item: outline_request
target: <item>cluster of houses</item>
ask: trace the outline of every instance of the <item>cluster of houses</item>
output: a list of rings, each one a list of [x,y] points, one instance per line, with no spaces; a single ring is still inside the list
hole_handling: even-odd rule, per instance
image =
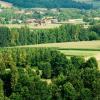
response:
[[[82,20],[84,19],[68,19],[68,20],[63,22],[59,22],[58,19],[50,16],[46,17],[48,16],[44,17],[40,19],[39,19],[32,17],[34,18],[28,18],[28,17],[25,19],[24,20],[16,18],[12,18],[7,21],[7,24],[22,24],[23,23],[28,24],[35,23],[33,24],[38,26],[39,25],[54,24],[63,23],[78,24],[84,24],[86,23]],[[19,15],[26,15],[24,16],[30,15],[28,16],[33,15],[37,13],[41,14],[41,15],[46,13],[48,10],[46,9],[41,9],[37,8],[39,9],[35,8],[37,9],[33,8],[35,9],[13,9],[13,13]],[[6,19],[4,17],[0,17],[0,23],[5,21],[6,23]],[[50,10],[54,13],[60,12],[56,10],[58,9],[52,9]],[[95,20],[100,20],[100,17],[94,17],[96,18],[92,18]],[[0,9],[0,13],[3,13],[3,9],[1,7]]]
[[[7,20],[3,17],[0,17],[0,22],[4,22],[3,21],[7,22],[7,24],[20,24],[24,23],[29,24],[34,23],[34,25],[40,25],[44,24],[42,25],[50,24],[54,24],[58,23],[58,19],[57,19],[53,17],[46,17],[39,19],[32,17],[34,18],[27,18],[24,20],[23,20],[16,18],[12,18],[8,20],[10,21],[5,21]],[[28,10],[20,9],[14,9],[13,14],[22,15],[23,15],[23,14],[27,16],[27,15],[31,15],[36,13],[43,14],[48,10],[46,9],[40,9],[42,10],[38,9],[32,9],[30,10],[26,9]],[[0,13],[3,13],[3,9],[0,9]]]
[[[46,17],[42,19],[28,19],[24,22],[28,24],[33,23],[40,25],[45,24],[57,24],[58,23],[58,19],[51,17]]]

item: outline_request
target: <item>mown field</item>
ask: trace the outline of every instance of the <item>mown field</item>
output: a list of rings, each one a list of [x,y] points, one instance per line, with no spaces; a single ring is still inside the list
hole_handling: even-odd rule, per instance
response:
[[[0,26],[5,26],[11,28],[19,28],[27,26],[28,27],[32,29],[42,29],[55,28],[60,26],[62,24],[47,24],[37,25],[37,26],[33,23],[31,24],[0,24]]]
[[[15,47],[52,47],[62,49],[77,49],[75,50],[80,49],[78,50],[83,49],[81,50],[85,49],[87,50],[87,49],[91,50],[89,49],[94,50],[100,50],[100,40],[96,41],[86,41],[72,42],[68,42],[58,43],[54,43],[40,44],[32,45],[18,46]]]

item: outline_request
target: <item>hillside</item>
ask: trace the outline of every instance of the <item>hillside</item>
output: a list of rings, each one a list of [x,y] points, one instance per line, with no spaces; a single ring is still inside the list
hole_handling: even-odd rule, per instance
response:
[[[83,3],[92,4],[93,8],[100,8],[100,0],[74,0],[74,1]]]
[[[8,2],[9,2],[16,6],[20,7],[29,8],[39,7],[42,8],[40,7],[45,8],[45,7],[48,8],[76,8],[85,9],[89,9],[93,7],[91,6],[93,5],[84,3],[73,1],[75,0],[17,0],[17,3],[16,0],[2,0]]]
[[[7,8],[11,8],[13,6],[12,3],[5,2],[0,0],[0,6]]]

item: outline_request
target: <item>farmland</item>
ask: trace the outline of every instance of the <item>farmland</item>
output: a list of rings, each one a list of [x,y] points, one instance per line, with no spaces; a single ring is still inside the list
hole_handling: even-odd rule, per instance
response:
[[[96,41],[86,41],[72,42],[68,42],[58,43],[54,43],[40,44],[32,45],[18,46],[19,47],[51,47],[63,49],[94,49],[92,50],[96,49],[99,50],[100,48],[100,41],[98,40]],[[16,45],[16,47],[17,47],[17,46]]]
[[[29,24],[5,24],[7,25],[3,24],[0,24],[0,26],[5,26],[11,28],[19,28],[27,26],[28,27],[32,29],[46,29],[59,27],[61,24],[46,24],[35,26],[35,24],[33,23]]]

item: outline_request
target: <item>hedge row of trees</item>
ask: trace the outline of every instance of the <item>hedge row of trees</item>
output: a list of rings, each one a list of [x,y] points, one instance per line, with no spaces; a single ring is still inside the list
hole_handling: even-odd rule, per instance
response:
[[[76,57],[71,57],[70,59],[66,58],[66,56],[58,51],[48,48],[45,49],[41,48],[36,49],[30,48],[16,48],[12,49],[4,49],[0,50],[0,99],[3,100],[99,100],[100,92],[100,72],[97,68],[98,66],[97,62],[95,58],[91,58],[88,60],[86,62],[84,58]],[[51,82],[48,82],[48,79],[51,80]]]
[[[0,27],[0,45],[1,47],[8,46],[25,45],[37,44],[44,43],[54,43],[58,42],[75,41],[80,41],[95,40],[100,39],[100,35],[99,28],[100,30],[100,25],[95,26],[90,29],[88,28],[89,29],[85,29],[80,25],[73,25],[69,24],[67,25],[63,25],[58,28],[52,29],[42,29],[34,30],[30,29],[27,27],[23,27],[18,29],[16,28],[10,29],[7,27]]]

